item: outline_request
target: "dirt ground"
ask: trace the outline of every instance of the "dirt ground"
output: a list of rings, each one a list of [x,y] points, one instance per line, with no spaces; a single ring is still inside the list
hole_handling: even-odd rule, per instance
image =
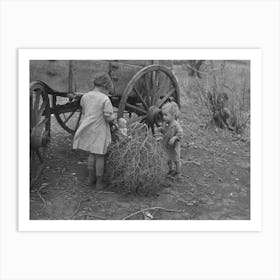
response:
[[[194,99],[189,100],[185,99],[181,109],[181,117],[180,121],[184,130],[184,137],[182,143],[182,180],[167,179],[165,184],[155,196],[141,196],[134,194],[127,195],[116,193],[112,189],[101,191],[97,191],[86,185],[87,154],[71,150],[72,136],[63,130],[52,116],[52,138],[45,157],[45,168],[42,175],[30,192],[30,219],[53,219],[57,220],[70,219],[102,219],[117,220],[126,218],[130,214],[146,208],[153,208],[148,211],[148,216],[140,213],[127,218],[130,219],[139,219],[202,220],[243,220],[250,219],[250,140],[248,135],[239,136],[228,131],[208,126],[208,121],[205,109]]]

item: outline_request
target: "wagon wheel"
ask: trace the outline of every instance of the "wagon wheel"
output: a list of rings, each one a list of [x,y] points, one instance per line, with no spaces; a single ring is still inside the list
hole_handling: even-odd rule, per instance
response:
[[[142,69],[134,75],[127,85],[122,96],[119,107],[118,114],[118,118],[123,117],[125,111],[136,113],[139,116],[143,116],[143,120],[150,126],[154,133],[154,126],[157,122],[156,117],[159,110],[166,102],[175,101],[180,108],[180,96],[178,83],[174,75],[168,67],[160,65],[150,65]]]
[[[50,128],[51,124],[50,117],[50,108],[48,94],[45,89],[43,85],[39,82],[32,82],[30,85],[30,186],[34,185],[39,177],[43,169],[44,159],[46,149],[47,145],[50,140]]]
[[[64,129],[71,134],[74,135],[79,125],[81,119],[82,113],[79,100],[75,100],[69,103],[69,99],[65,97],[58,97],[54,95],[52,97],[53,111],[57,121],[63,129]]]

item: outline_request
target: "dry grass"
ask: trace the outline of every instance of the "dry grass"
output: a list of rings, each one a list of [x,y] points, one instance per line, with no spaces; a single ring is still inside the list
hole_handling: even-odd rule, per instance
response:
[[[161,141],[156,139],[144,123],[139,122],[139,119],[134,119],[128,123],[129,138],[124,137],[110,146],[108,157],[106,161],[106,176],[112,189],[117,192],[127,193],[150,194],[155,194],[164,183],[164,175],[166,168],[166,162],[165,153],[163,149]]]
[[[205,68],[201,74],[201,78],[195,77],[187,77],[188,73],[184,66],[184,65],[176,68],[175,73],[178,78],[181,91],[184,99],[196,101],[204,106],[208,111],[209,121],[219,127],[224,128],[228,128],[238,134],[248,134],[250,123],[250,65],[248,61],[240,61],[243,63],[239,63],[232,61],[205,61]],[[227,121],[229,125],[221,125],[222,114],[218,119],[217,116],[221,111],[230,113]],[[225,93],[229,99],[222,105],[225,109],[221,108],[221,104],[219,101],[220,96]]]

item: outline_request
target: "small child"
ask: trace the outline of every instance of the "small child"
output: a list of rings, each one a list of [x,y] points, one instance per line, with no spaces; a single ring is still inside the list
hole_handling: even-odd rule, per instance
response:
[[[126,137],[128,136],[127,121],[123,118],[119,118],[118,121],[118,128],[121,134]]]
[[[83,118],[74,136],[73,143],[73,149],[80,149],[88,152],[89,185],[96,183],[96,189],[100,189],[104,188],[103,176],[104,172],[104,165],[105,155],[111,142],[110,122],[114,120],[114,116],[112,104],[108,96],[113,89],[113,83],[110,77],[107,73],[100,72],[93,77],[92,90],[86,93],[76,93],[76,95],[82,95],[80,102],[82,108]]]
[[[183,132],[182,128],[177,120],[180,112],[178,106],[175,102],[171,102],[165,104],[162,109],[163,117],[163,126],[161,130],[163,134],[163,143],[167,154],[169,171],[167,175],[175,176],[179,176],[181,171],[180,153],[181,147],[180,142],[183,136]],[[173,164],[175,165],[175,169],[173,169]]]

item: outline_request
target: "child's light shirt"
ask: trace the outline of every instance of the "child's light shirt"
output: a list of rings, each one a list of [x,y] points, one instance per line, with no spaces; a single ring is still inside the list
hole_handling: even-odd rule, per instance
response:
[[[169,160],[178,161],[180,160],[180,155],[181,147],[180,140],[182,139],[183,135],[183,131],[181,126],[177,120],[175,120],[168,124],[165,123],[162,129],[163,137],[163,144],[167,154]],[[179,139],[175,141],[173,145],[169,145],[169,143],[170,139],[175,136],[179,137],[177,138]]]
[[[106,121],[105,117],[110,117],[113,113],[113,108],[109,97],[102,93],[94,90],[84,94],[81,99],[80,104],[82,108],[83,116],[81,123],[74,136],[73,143],[73,149],[80,149],[91,153],[103,155],[106,154],[108,147],[111,142],[111,136],[109,123]]]

